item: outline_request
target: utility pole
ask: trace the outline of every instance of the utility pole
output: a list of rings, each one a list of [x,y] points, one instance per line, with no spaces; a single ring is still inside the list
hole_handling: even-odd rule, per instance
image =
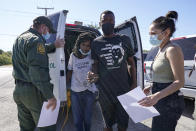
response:
[[[37,5],[37,9],[44,9],[45,11],[45,16],[47,16],[47,10],[51,9],[55,9],[54,8],[50,8],[38,7]]]

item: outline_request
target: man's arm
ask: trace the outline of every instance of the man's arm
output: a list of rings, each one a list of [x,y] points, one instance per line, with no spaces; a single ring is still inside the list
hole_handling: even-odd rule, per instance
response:
[[[93,41],[91,45],[91,58],[92,58],[94,62],[93,62],[91,71],[89,73],[88,71],[87,80],[91,83],[97,82],[99,78],[98,71],[98,63],[99,65],[98,57],[95,50],[96,48],[96,42]]]
[[[27,47],[27,61],[29,68],[29,75],[32,83],[39,89],[46,99],[50,99],[50,98],[54,97],[53,92],[52,90],[53,86],[50,82],[49,70],[48,65],[48,57],[47,57],[45,49],[44,44],[39,41],[37,41],[29,45],[29,47]]]
[[[133,89],[137,86],[136,71],[136,65],[133,57],[135,53],[134,52],[131,42],[130,38],[128,36],[124,35],[122,37],[124,44],[125,42],[125,47],[127,52],[126,52],[128,57],[127,58],[127,62],[129,66],[130,64],[131,68],[129,67],[128,66],[128,70],[130,77],[131,75],[132,81],[131,89]]]
[[[128,65],[132,66],[131,67],[130,69],[128,66],[128,70],[130,77],[131,75],[132,81],[131,89],[134,89],[137,85],[136,72],[136,67],[135,62],[133,58],[134,57],[128,57],[128,61],[127,59],[128,63]]]
[[[44,44],[42,43],[38,40],[35,41],[27,47],[27,61],[29,69],[29,71],[28,73],[31,80],[31,81],[35,86],[42,94],[48,101],[48,103],[47,108],[53,107],[52,108],[53,111],[56,107],[56,99],[53,94],[53,86],[50,82],[49,70],[48,65],[48,58],[45,49]]]
[[[62,39],[59,39],[59,38],[53,43],[49,44],[45,44],[45,48],[47,53],[51,53],[55,52],[56,48],[59,48],[64,47],[65,43],[66,42]]]
[[[92,72],[96,74],[98,74],[98,61],[96,60],[94,60],[94,63],[92,65]]]
[[[94,83],[98,81],[99,77],[98,72],[98,61],[95,60],[94,63],[93,65],[92,63],[92,67],[91,71],[88,72],[87,79],[90,83]]]

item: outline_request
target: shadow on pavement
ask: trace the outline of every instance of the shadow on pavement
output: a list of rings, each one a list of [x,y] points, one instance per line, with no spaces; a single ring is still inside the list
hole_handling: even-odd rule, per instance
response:
[[[61,130],[63,123],[65,119],[66,113],[66,111],[63,112],[63,110],[61,107],[59,114],[57,124],[57,130],[55,131],[75,131],[75,126],[74,128],[73,121],[72,112],[69,112],[69,118],[66,124],[63,128],[62,130]],[[92,120],[92,126],[91,131],[103,131],[104,123],[102,116],[101,110],[100,107],[98,103],[96,103],[93,110],[94,110],[94,112]],[[194,100],[186,99],[185,100],[185,105],[186,105],[185,109],[183,113],[183,116],[187,117],[193,120],[194,120],[193,116],[194,108],[195,110]],[[129,126],[127,130],[128,131],[150,131],[151,129],[151,128],[147,126],[142,123],[134,123],[130,118],[129,121]],[[117,127],[115,124],[113,127],[114,130],[112,131],[117,131]]]
[[[103,131],[104,123],[103,118],[102,116],[100,107],[98,103],[96,103],[93,110],[94,110],[94,112],[92,120],[92,126],[91,131]],[[152,129],[147,126],[141,123],[139,123],[135,124],[130,118],[129,122],[129,126],[127,130],[128,131],[151,131],[149,130]],[[73,123],[73,119],[71,111],[69,114],[69,118],[65,126],[63,127],[62,131],[75,131],[75,129]],[[66,113],[65,113],[66,111],[65,110],[62,114],[62,111],[63,110],[61,107],[57,123],[57,131],[61,131],[62,126],[65,119]],[[113,128],[115,130],[113,131],[117,131],[117,127],[115,124]]]

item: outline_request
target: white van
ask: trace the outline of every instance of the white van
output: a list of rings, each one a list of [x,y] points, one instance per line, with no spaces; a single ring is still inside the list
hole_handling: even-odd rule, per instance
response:
[[[57,34],[51,36],[51,38],[47,41],[48,45],[49,43],[54,42],[57,37],[64,38],[65,38],[66,44],[65,49],[62,48],[58,49],[53,53],[48,54],[49,58],[49,63],[50,75],[52,80],[51,81],[54,85],[54,93],[57,99],[61,101],[66,101],[66,61],[68,61],[69,55],[74,45],[78,35],[83,32],[89,32],[93,34],[97,37],[101,35],[101,33],[97,30],[90,27],[83,26],[81,25],[67,24],[66,21],[66,16],[68,15],[68,11],[65,10],[48,16],[54,24],[54,28],[57,30]],[[143,66],[142,45],[138,26],[137,22],[136,17],[134,17],[130,19],[123,22],[119,25],[115,27],[115,32],[120,34],[124,34],[130,37],[132,45],[136,54],[135,53],[135,58],[137,69],[137,85],[142,87],[143,89]]]
[[[196,35],[190,35],[188,36],[180,37],[172,39],[171,41],[175,44],[179,45],[181,48],[184,55],[184,67],[185,83],[183,88],[181,88],[181,90],[186,97],[195,98],[196,94],[196,71],[193,71],[191,76],[189,78],[189,74],[193,67],[194,63],[194,57],[196,50]],[[144,72],[145,82],[146,84],[151,83],[150,74],[150,69],[152,62],[158,51],[158,47],[153,47],[148,53],[144,62]],[[176,59],[178,59],[177,57]]]

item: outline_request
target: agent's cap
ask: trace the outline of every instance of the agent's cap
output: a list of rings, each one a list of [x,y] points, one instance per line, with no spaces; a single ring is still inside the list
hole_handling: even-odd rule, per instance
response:
[[[49,29],[49,33],[56,33],[56,31],[53,27],[53,25],[51,21],[48,17],[44,16],[40,16],[38,17],[33,20],[33,24],[39,24],[37,25],[45,24]]]

